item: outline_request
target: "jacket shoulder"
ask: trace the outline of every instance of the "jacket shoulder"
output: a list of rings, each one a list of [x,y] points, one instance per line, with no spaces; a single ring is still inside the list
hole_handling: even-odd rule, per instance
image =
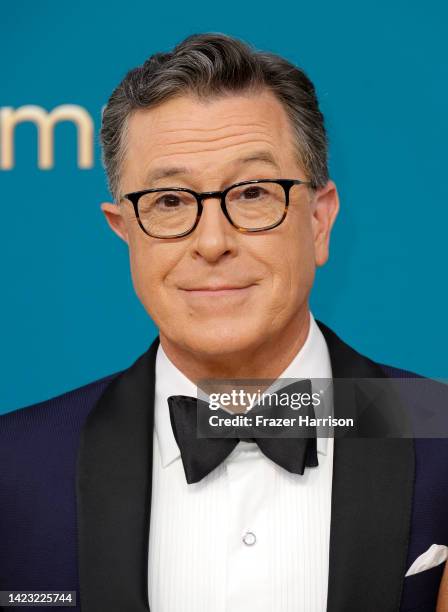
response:
[[[8,412],[0,416],[0,438],[9,433],[14,436],[18,432],[31,428],[35,434],[37,427],[50,427],[65,424],[71,424],[75,429],[84,422],[85,418],[108,386],[121,372],[117,372],[44,401]]]
[[[402,369],[389,365],[378,363],[377,365],[382,369],[387,378],[425,378],[424,376],[414,372],[407,370]]]
[[[413,372],[377,362],[358,351],[339,337],[333,330],[321,321],[316,319],[316,322],[324,337],[329,350],[333,374],[333,378],[422,378],[422,376]]]

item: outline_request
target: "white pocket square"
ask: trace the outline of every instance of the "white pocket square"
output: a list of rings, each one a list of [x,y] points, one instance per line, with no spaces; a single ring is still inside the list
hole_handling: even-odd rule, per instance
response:
[[[448,559],[448,546],[442,545],[432,544],[427,551],[426,551],[415,560],[404,577],[410,576],[435,567],[439,565]]]

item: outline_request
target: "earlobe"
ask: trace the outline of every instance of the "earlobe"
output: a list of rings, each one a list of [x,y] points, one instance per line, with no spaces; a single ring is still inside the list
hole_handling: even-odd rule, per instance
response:
[[[122,210],[120,206],[113,203],[106,202],[101,204],[101,209],[105,217],[110,228],[123,240],[128,244],[128,233],[125,221],[123,217]]]

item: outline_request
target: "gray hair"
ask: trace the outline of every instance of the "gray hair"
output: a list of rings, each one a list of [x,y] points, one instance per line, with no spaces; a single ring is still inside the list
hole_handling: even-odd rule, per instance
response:
[[[193,93],[202,98],[207,98],[261,88],[269,89],[284,106],[293,127],[299,161],[303,166],[313,189],[323,187],[329,179],[328,166],[328,139],[313,83],[302,70],[278,55],[257,51],[238,39],[220,33],[203,33],[189,36],[168,53],[157,53],[149,57],[144,64],[129,71],[111,95],[103,112],[100,136],[103,154],[103,161],[107,174],[111,193],[118,199],[120,169],[125,153],[128,117],[137,109],[146,109],[183,94]]]

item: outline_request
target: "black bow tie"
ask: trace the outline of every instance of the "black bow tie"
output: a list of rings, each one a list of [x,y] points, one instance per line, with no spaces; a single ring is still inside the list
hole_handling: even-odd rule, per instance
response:
[[[198,437],[197,433],[198,421],[198,408],[208,409],[208,403],[193,397],[180,395],[168,397],[168,400],[172,429],[180,451],[187,482],[190,484],[198,482],[218,466],[232,451],[242,438],[234,437]],[[311,467],[318,467],[317,446],[314,427],[312,427],[313,437],[257,437],[253,438],[264,455],[291,473],[303,475],[306,466]],[[311,391],[311,380],[301,380],[276,392]],[[314,408],[311,403],[309,407],[301,406],[300,415],[315,418]],[[257,405],[249,413],[255,415],[257,411]],[[220,409],[220,413],[228,417],[228,413]]]

